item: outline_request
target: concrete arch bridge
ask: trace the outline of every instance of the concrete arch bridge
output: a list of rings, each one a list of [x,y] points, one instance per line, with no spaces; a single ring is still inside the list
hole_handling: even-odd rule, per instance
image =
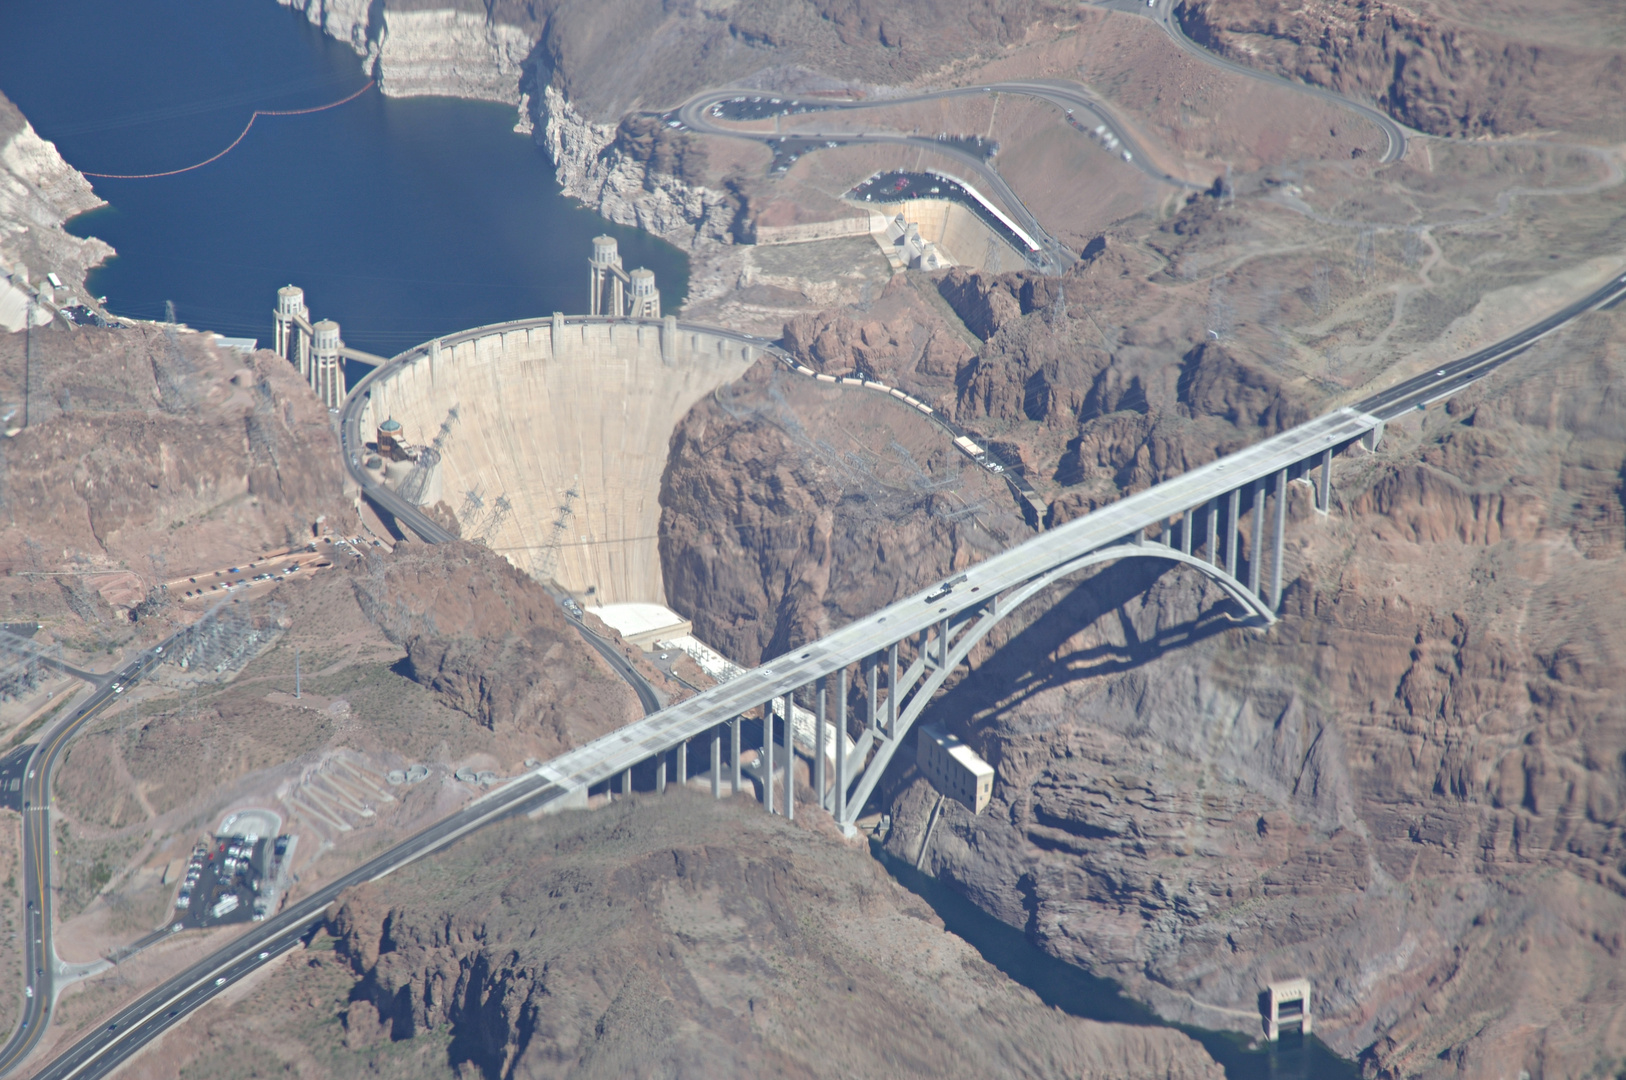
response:
[[[653,760],[659,788],[674,764],[680,781],[708,770],[713,794],[721,794],[725,741],[733,790],[742,781],[742,721],[749,717],[762,733],[755,772],[770,811],[794,814],[793,766],[798,750],[812,759],[810,774],[819,802],[848,831],[934,693],[998,623],[1054,582],[1086,568],[1125,558],[1167,559],[1215,580],[1249,621],[1268,626],[1281,600],[1288,483],[1312,482],[1319,511],[1328,510],[1335,460],[1360,444],[1375,450],[1386,421],[1453,395],[1583,314],[1626,295],[1626,273],[1546,319],[1496,344],[1092,512],[969,567],[965,572],[551,761],[533,775],[564,798],[584,801],[591,787],[617,783],[626,791],[633,767]],[[368,476],[360,458],[361,419],[385,399],[373,380],[382,370],[356,387],[343,413],[346,466],[366,493],[429,542],[451,538],[416,508]],[[749,362],[759,340],[667,320],[658,325],[665,356],[675,359],[687,333],[690,349]],[[653,340],[652,324],[617,323],[614,328],[558,315],[525,328],[527,334],[545,328],[557,343],[595,333]],[[432,345],[391,363],[421,364],[425,380],[435,376]],[[710,757],[709,765],[690,769],[690,747]],[[860,715],[847,715],[855,681]]]

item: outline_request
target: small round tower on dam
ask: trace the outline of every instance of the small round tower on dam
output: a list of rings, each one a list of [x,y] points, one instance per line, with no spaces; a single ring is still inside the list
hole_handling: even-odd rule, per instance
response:
[[[593,299],[625,302],[632,312],[530,319],[478,328],[429,342],[396,357],[358,385],[360,431],[380,433],[367,458],[368,472],[404,497],[428,509],[440,502],[456,516],[463,538],[480,540],[533,576],[551,579],[589,604],[666,601],[657,540],[661,510],[659,497],[672,429],[702,396],[742,375],[764,350],[745,336],[680,324],[674,316],[660,318],[653,272],[634,270],[620,290],[623,279],[598,268],[619,267],[619,256],[595,243]]]

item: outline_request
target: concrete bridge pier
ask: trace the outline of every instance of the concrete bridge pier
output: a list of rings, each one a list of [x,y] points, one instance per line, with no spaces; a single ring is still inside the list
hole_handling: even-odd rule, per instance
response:
[[[742,786],[741,757],[741,718],[738,714],[730,720],[731,760],[731,795],[738,795]]]
[[[712,727],[710,741],[710,780],[711,794],[714,800],[721,798],[721,727]]]
[[[794,819],[794,772],[795,756],[793,745],[794,692],[790,692],[785,695],[785,737],[783,751],[783,776],[785,815],[789,821]]]
[[[813,788],[821,808],[827,808],[826,797],[827,788],[825,747],[827,746],[826,732],[827,690],[828,677],[821,677],[817,683],[815,717],[815,750],[813,766]]]

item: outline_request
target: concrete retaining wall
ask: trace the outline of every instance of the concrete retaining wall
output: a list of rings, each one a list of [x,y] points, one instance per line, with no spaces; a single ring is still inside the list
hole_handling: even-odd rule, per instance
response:
[[[1026,266],[1026,259],[1017,249],[987,226],[975,213],[960,204],[943,199],[919,199],[881,205],[876,214],[884,214],[882,229],[901,212],[907,221],[917,225],[922,237],[943,248],[956,264],[996,273],[1020,270]]]

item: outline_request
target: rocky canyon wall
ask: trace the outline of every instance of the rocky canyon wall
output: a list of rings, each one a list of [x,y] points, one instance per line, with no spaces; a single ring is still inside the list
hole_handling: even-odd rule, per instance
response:
[[[350,989],[342,1005],[343,1036],[357,1075],[416,1036],[436,1032],[454,1071],[477,1065],[480,1076],[549,1075],[878,1076],[877,1048],[884,1047],[887,1076],[997,1075],[1178,1080],[1221,1075],[1197,1044],[1173,1030],[1092,1023],[1049,1009],[940,929],[932,913],[866,859],[855,859],[837,839],[810,831],[778,829],[754,808],[671,792],[656,804],[641,802],[486,830],[434,862],[435,870],[410,869],[384,890],[368,885],[352,897],[326,927],[338,947],[314,963],[337,963]]]
[[[324,516],[335,530],[355,521],[343,488],[338,443],[324,408],[294,368],[269,351],[243,355],[214,347],[206,335],[141,326],[66,329],[59,321],[34,333],[29,426],[0,447],[0,560],[7,572],[0,605],[22,618],[36,618],[71,609],[81,620],[98,621],[106,609],[80,604],[74,578],[33,575],[74,566],[87,575],[116,571],[140,580],[136,596],[170,578],[285,545],[309,543],[316,518]],[[9,402],[22,400],[24,335],[0,334],[0,395]]]
[[[1602,9],[1589,12],[1597,32],[1564,34],[1565,26],[1588,21],[1558,4],[1532,7],[1494,2],[1460,6],[1434,2],[1398,4],[1377,0],[1312,0],[1302,3],[1279,0],[1181,0],[1175,14],[1194,41],[1234,60],[1374,102],[1404,123],[1433,135],[1531,135],[1559,131],[1613,142],[1626,135],[1626,123],[1614,104],[1626,90],[1626,50],[1611,42],[1608,27],[1595,22]]]
[[[28,314],[29,299],[48,273],[56,273],[67,287],[60,297],[53,297],[47,284],[47,298],[65,302],[72,292],[83,298],[86,272],[112,254],[112,247],[97,239],[73,237],[62,228],[65,220],[104,204],[87,181],[64,161],[51,142],[41,139],[14,104],[0,95],[0,329],[11,332],[21,329]],[[37,325],[50,320],[52,311],[36,307],[33,320]]]
[[[1057,955],[1114,978],[1170,1018],[1257,1033],[1257,992],[1268,980],[1306,974],[1316,983],[1318,1034],[1380,1076],[1572,1076],[1626,1059],[1614,1019],[1626,1014],[1617,926],[1626,918],[1626,781],[1622,591],[1626,586],[1626,321],[1615,312],[1595,314],[1441,409],[1392,427],[1380,451],[1338,460],[1333,514],[1316,514],[1307,488],[1292,486],[1284,619],[1267,633],[1238,627],[1223,597],[1200,579],[1155,563],[1121,564],[1054,592],[1005,624],[972,673],[934,705],[930,717],[961,733],[999,768],[994,805],[975,819],[950,802],[922,851],[937,796],[905,763],[895,767],[881,805],[894,815],[889,850],[932,871]],[[953,571],[963,557],[928,510],[843,528],[839,476],[793,465],[807,456],[784,425],[758,424],[724,441],[752,446],[751,465],[702,449],[726,418],[706,405],[674,441],[667,506],[668,564],[706,565],[709,581],[756,581],[760,625],[741,622],[729,588],[673,596],[733,646],[772,655]],[[1062,518],[1205,460],[1225,438],[1285,425],[1317,407],[1220,348],[1199,346],[1168,376],[1117,350],[1118,386],[1140,377],[1146,397],[1089,396],[1114,363],[1051,364],[1047,340],[1093,334],[1018,285],[945,278],[965,324],[989,335],[977,357],[960,359],[955,406],[963,423],[1040,408],[1040,388],[1074,438],[1030,440],[1032,473],[1062,480],[1051,515]],[[792,338],[835,369],[858,358],[920,380],[925,334],[911,345],[846,315],[800,328]],[[834,504],[836,529],[806,528],[818,505]],[[735,550],[721,539],[732,531],[771,541]],[[805,439],[844,437],[808,423]]]
[[[1060,11],[1043,0],[910,0],[883,4],[849,0],[782,0],[744,5],[666,5],[643,0],[521,2],[517,0],[279,0],[357,51],[388,96],[444,95],[500,102],[518,107],[517,131],[534,136],[550,153],[563,189],[615,223],[639,227],[688,250],[700,251],[732,243],[740,202],[724,176],[667,171],[616,134],[623,116],[675,106],[700,89],[742,81],[765,88],[903,84],[951,61],[1017,43]]]

